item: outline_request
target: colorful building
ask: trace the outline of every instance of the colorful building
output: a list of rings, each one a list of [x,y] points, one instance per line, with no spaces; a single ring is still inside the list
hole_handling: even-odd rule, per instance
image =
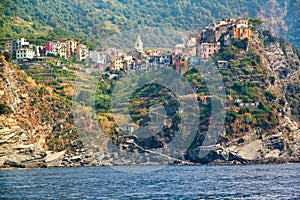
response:
[[[112,70],[120,71],[118,70],[123,69],[124,69],[124,57],[116,57],[114,61],[111,63],[110,68]]]
[[[200,44],[200,45],[198,49],[198,56],[200,60],[205,61],[206,61],[211,58],[214,54],[218,52],[220,48],[220,42],[216,42],[218,43],[204,43]]]
[[[69,58],[72,56],[70,55],[75,55],[78,42],[74,40],[69,40],[65,42],[66,44],[66,57]]]
[[[77,44],[76,52],[76,56],[79,61],[82,61],[87,59],[88,55],[88,47],[87,49],[86,45],[81,44]]]
[[[51,54],[57,55],[63,58],[67,59],[67,44],[65,42],[55,41],[57,42],[52,42],[48,41],[47,43],[46,41],[46,55]]]
[[[252,31],[248,28],[248,25],[244,24],[237,24],[239,25],[235,25],[233,29],[233,38],[236,39],[240,39],[240,40],[244,39],[248,38],[246,39],[250,40],[252,35]]]

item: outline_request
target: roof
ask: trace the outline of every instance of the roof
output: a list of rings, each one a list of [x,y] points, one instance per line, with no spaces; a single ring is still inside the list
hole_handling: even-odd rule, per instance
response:
[[[236,27],[239,28],[247,28],[249,27],[245,24],[237,24]]]
[[[177,48],[185,48],[185,45],[183,44],[178,44],[174,47]]]

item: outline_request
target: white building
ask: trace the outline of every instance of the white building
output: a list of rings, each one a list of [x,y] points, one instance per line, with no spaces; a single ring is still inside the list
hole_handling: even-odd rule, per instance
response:
[[[16,59],[31,59],[33,58],[35,54],[33,50],[31,49],[23,48],[21,48],[17,50],[16,53]]]
[[[219,70],[220,69],[227,69],[228,67],[228,62],[226,61],[221,60],[217,61],[217,62]]]
[[[106,62],[105,55],[101,55],[103,54],[100,52],[94,51],[90,51],[89,53],[89,57],[88,57],[90,62],[92,62],[98,64],[104,64],[102,65],[106,64]]]
[[[226,46],[230,46],[232,44],[233,38],[230,34],[226,34],[224,37],[224,45]]]
[[[12,43],[12,55],[13,59],[16,59],[17,57],[17,50],[20,49],[28,49],[29,47],[29,42],[27,42],[25,38],[18,38],[20,39],[13,40]]]
[[[143,52],[144,46],[142,41],[140,35],[138,35],[134,48],[139,52]]]

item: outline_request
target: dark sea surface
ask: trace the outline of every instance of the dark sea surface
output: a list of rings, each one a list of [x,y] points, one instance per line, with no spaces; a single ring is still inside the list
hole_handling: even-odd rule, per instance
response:
[[[67,168],[33,169],[0,171],[0,199],[300,199],[300,164],[281,164],[279,165],[209,165],[187,166],[166,166],[157,171],[158,166],[142,166],[138,167],[134,166],[121,167],[117,170],[113,168],[107,167]],[[137,170],[145,173],[129,173]]]

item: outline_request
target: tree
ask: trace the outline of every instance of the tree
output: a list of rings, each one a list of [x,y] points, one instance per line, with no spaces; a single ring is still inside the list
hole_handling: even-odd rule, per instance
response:
[[[228,47],[222,47],[220,50],[218,55],[219,55],[222,60],[226,60],[228,61],[232,59],[236,59],[238,54],[238,50],[237,47],[236,47],[232,45]]]
[[[5,115],[12,113],[12,110],[9,108],[11,107],[9,107],[5,104],[1,102],[0,103],[0,115],[3,114],[7,114]]]
[[[249,20],[250,24],[252,24],[254,26],[258,26],[262,24],[264,22],[260,19],[256,18],[250,18]]]
[[[265,94],[265,96],[268,102],[269,100],[269,102],[275,100],[276,100],[277,96],[276,98],[276,95],[269,91],[266,91]]]
[[[248,39],[246,38],[242,40],[239,40],[237,39],[233,41],[233,46],[238,47],[236,48],[241,49],[246,50],[248,45]]]
[[[3,56],[4,56],[6,61],[11,62],[12,61],[12,57],[11,53],[7,52],[3,52]]]
[[[108,112],[110,110],[111,106],[111,97],[108,95],[102,94],[95,96],[95,108],[100,111]]]

